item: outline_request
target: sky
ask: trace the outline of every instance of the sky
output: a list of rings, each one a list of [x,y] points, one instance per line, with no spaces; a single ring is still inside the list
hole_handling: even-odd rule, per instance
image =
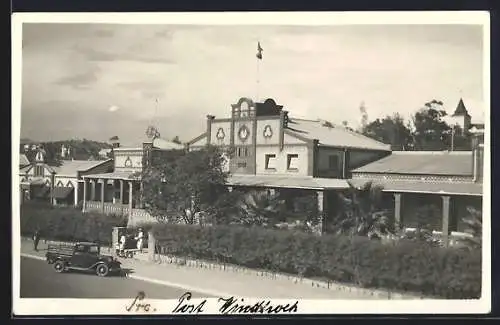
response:
[[[153,123],[165,139],[179,136],[182,141],[188,141],[206,131],[206,114],[229,117],[231,106],[241,97],[264,99],[272,98],[294,117],[328,120],[340,124],[344,120],[354,127],[359,125],[361,118],[359,107],[363,102],[370,120],[397,112],[407,118],[433,98],[444,102],[446,111],[452,114],[461,96],[473,119],[483,119],[483,35],[481,25],[336,25],[332,26],[166,25],[24,23],[22,33],[22,70],[21,137],[42,141],[82,138],[105,141],[116,134],[125,142],[140,143],[144,137],[147,125]],[[263,48],[263,58],[260,62],[256,57],[258,40]]]

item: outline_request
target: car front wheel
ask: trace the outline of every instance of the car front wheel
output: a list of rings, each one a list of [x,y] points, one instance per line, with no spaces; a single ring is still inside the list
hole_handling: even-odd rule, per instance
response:
[[[54,263],[54,269],[57,273],[61,273],[64,272],[65,268],[65,263],[61,261],[58,261]]]
[[[103,277],[108,275],[109,271],[109,267],[108,266],[104,264],[101,264],[96,267],[96,274]]]

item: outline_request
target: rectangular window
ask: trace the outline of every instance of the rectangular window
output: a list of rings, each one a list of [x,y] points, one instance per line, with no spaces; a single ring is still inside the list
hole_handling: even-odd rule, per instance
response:
[[[299,164],[298,158],[298,154],[288,154],[287,157],[287,169],[290,170],[298,170]]]
[[[243,149],[239,147],[237,149],[237,157],[241,157],[242,153],[241,150]]]
[[[268,154],[266,155],[265,156],[265,169],[268,170],[276,170],[276,155],[274,154]]]
[[[43,177],[44,175],[44,167],[42,166],[35,166],[34,172],[34,176],[39,177]]]
[[[246,146],[244,149],[243,147],[243,152],[245,157],[248,157],[249,155],[248,149]]]
[[[247,166],[246,162],[238,162],[237,165],[238,168],[246,168]]]
[[[339,166],[339,157],[336,155],[330,155],[329,158],[329,169],[332,170],[338,170]]]

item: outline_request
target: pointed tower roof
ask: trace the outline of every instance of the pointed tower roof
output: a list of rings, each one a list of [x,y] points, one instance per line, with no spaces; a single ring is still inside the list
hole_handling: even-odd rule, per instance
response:
[[[462,98],[460,98],[460,100],[455,110],[455,111],[452,116],[467,116],[469,115],[465,106]]]

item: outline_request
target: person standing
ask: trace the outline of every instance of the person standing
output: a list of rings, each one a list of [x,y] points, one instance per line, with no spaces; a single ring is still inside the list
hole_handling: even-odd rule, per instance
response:
[[[143,238],[144,236],[142,228],[139,228],[138,230],[138,234],[136,238],[137,242],[137,248],[142,254],[143,244]]]
[[[126,241],[127,241],[125,233],[122,233],[120,240],[120,244],[119,248],[120,254],[123,254],[126,247]]]
[[[36,251],[38,251],[38,246],[40,239],[40,233],[39,229],[36,229],[33,235],[33,239],[34,249]]]

